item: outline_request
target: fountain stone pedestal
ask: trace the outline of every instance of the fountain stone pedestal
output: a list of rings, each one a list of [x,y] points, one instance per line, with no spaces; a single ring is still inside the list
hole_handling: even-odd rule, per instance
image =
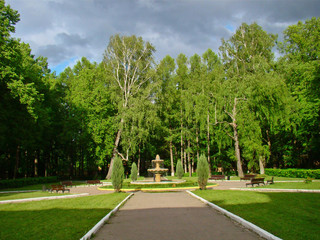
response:
[[[155,163],[155,168],[149,169],[148,168],[148,172],[151,172],[155,174],[155,182],[161,182],[161,174],[168,171],[168,169],[166,168],[162,168],[160,167],[160,163],[161,163],[165,160],[161,160],[159,155],[157,155],[155,160],[152,160],[153,163]]]

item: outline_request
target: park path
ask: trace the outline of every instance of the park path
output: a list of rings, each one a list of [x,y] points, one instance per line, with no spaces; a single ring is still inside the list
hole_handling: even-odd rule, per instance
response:
[[[203,240],[210,239],[218,239],[220,240],[233,239],[241,240],[260,239],[258,235],[244,228],[205,204],[183,191],[179,192],[151,193],[136,192],[125,204],[97,233],[94,240],[99,240],[106,239],[110,240],[117,239],[115,240],[167,239],[182,240],[191,239],[199,239]]]

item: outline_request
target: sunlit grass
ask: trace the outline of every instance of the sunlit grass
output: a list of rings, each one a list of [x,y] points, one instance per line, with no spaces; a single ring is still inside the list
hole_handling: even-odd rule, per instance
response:
[[[261,188],[267,188],[284,189],[312,189],[316,190],[320,189],[320,182],[313,182],[309,183],[299,182],[276,182],[276,183],[268,185],[258,187]]]
[[[112,182],[112,180],[110,179],[106,179],[102,180],[99,181],[103,182]],[[128,178],[124,179],[124,182],[131,182],[132,181],[131,178]],[[143,180],[146,178],[144,177],[138,177],[137,181],[138,180]]]
[[[53,193],[37,191],[38,192],[30,192],[12,193],[0,193],[0,201],[7,200],[23,199],[28,198],[46,197],[55,196],[69,195],[69,193],[62,194],[60,193]]]
[[[129,194],[123,193],[113,193],[110,194],[82,197],[71,199],[48,200],[43,201],[9,204],[0,204],[0,239],[13,240],[36,240],[41,239],[52,240],[79,239]]]
[[[48,189],[52,186],[50,185],[58,185],[62,183],[60,182],[52,182],[54,183],[37,184],[31,185],[15,188],[0,189],[0,191],[15,191],[32,190],[42,190],[42,189],[44,185],[46,189]],[[72,187],[86,185],[85,181],[73,181],[74,186]],[[69,188],[71,188],[71,186],[66,187]]]
[[[275,176],[274,179],[274,181],[302,181],[305,179],[303,178],[295,178],[283,177],[279,177]],[[236,176],[232,176],[231,175],[230,180],[240,180],[240,177]],[[272,176],[264,176],[265,180],[271,180]]]
[[[210,190],[204,191],[196,190],[194,193],[247,220],[255,224],[277,236],[283,239],[293,240],[304,239],[320,239],[320,230],[319,226],[320,218],[320,195],[317,193],[288,193],[252,192],[224,190]]]

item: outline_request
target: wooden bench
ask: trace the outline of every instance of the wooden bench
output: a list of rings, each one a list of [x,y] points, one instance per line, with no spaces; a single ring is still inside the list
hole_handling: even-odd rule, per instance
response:
[[[104,184],[99,180],[87,180],[87,184],[90,185]]]
[[[71,186],[71,187],[76,185],[71,182],[73,181],[63,181],[62,180],[61,185],[67,186],[65,187]]]
[[[225,180],[225,175],[210,175],[212,176],[208,179],[211,180]]]
[[[251,174],[245,174],[244,177],[240,178],[240,180],[252,180],[250,179],[255,178],[255,175]]]
[[[255,183],[256,184],[257,184],[259,187],[260,183],[264,185],[265,185],[264,180],[264,178],[252,178],[250,182],[248,183],[246,183],[246,188],[248,185],[252,185],[253,188]]]
[[[267,180],[267,184],[274,184],[274,178],[273,176],[271,180]]]
[[[58,193],[60,191],[62,191],[64,193],[66,191],[70,192],[70,189],[65,188],[65,186],[61,185],[51,185],[51,187],[50,192],[53,193],[51,192],[56,191]]]

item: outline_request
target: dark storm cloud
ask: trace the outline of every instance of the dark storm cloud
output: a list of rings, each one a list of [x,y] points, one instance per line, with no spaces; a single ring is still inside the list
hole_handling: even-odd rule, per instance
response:
[[[288,26],[304,20],[319,16],[320,0],[244,0],[240,1],[228,0],[221,1],[209,0],[192,1],[188,0],[166,0],[162,1],[156,0],[44,0],[6,0],[12,7],[21,13],[21,21],[17,26],[16,36],[29,43],[36,54],[46,56],[51,66],[52,66],[71,58],[84,56],[92,60],[100,61],[111,35],[118,33],[125,35],[135,34],[152,43],[157,48],[156,57],[158,61],[168,54],[175,58],[181,52],[189,56],[195,53],[201,54],[209,48],[217,52],[222,38],[229,38],[232,34],[232,26],[235,30],[242,22],[252,23],[256,22],[269,32],[280,34]]]

